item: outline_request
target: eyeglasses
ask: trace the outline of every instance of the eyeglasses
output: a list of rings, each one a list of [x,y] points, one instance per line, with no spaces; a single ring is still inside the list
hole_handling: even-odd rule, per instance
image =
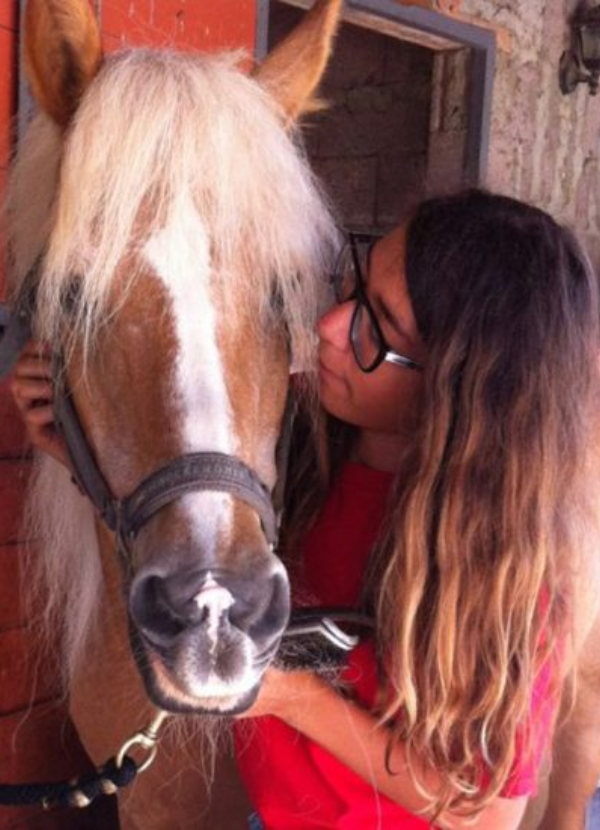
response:
[[[352,301],[355,305],[350,326],[350,340],[355,358],[360,369],[366,373],[372,372],[384,361],[405,368],[422,372],[424,365],[391,349],[385,339],[375,313],[370,303],[366,292],[364,275],[368,274],[371,252],[374,245],[381,237],[381,235],[348,233],[346,241],[339,255],[331,281],[336,301],[340,304]]]

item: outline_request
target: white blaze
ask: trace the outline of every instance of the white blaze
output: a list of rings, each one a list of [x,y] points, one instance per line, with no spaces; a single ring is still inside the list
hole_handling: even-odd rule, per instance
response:
[[[205,228],[189,199],[182,199],[173,213],[170,223],[147,242],[144,253],[170,296],[178,347],[174,383],[176,408],[182,420],[172,426],[183,438],[182,452],[216,451],[236,455],[237,443],[233,428],[233,417],[223,370],[223,365],[217,342],[217,320],[210,288],[210,270],[209,243]],[[231,496],[219,493],[197,493],[186,496],[180,501],[190,516],[194,540],[208,557],[214,558],[217,543],[226,544],[232,527],[233,503]]]

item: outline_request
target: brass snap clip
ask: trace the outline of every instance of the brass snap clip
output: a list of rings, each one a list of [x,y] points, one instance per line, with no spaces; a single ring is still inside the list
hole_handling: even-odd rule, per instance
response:
[[[160,710],[150,724],[127,740],[123,745],[119,751],[116,758],[116,765],[119,770],[122,767],[125,757],[132,748],[139,747],[144,751],[148,752],[148,756],[138,765],[137,772],[139,773],[143,772],[151,765],[155,758],[158,750],[158,739],[160,729],[170,713]]]

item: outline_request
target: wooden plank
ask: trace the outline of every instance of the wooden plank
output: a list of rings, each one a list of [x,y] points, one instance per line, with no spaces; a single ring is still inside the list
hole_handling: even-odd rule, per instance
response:
[[[26,621],[21,589],[20,567],[24,554],[24,549],[16,545],[0,546],[0,633],[24,626]]]
[[[14,33],[6,29],[0,28],[0,166],[5,167],[8,163],[12,144],[13,132],[13,120],[16,104],[16,37]]]
[[[17,459],[21,460],[28,451],[24,424],[9,389],[9,379],[0,383],[0,459]]]
[[[508,29],[496,23],[474,15],[461,12],[461,8],[462,0],[394,0],[404,6],[416,6],[448,15],[459,21],[480,27],[493,32],[496,36],[498,47],[503,51],[509,53],[512,51],[512,36]]]
[[[434,11],[438,11],[446,13],[456,12],[459,10],[462,0],[396,0],[400,5],[407,6],[416,6]]]
[[[32,633],[26,626],[16,629],[0,632],[0,716],[8,715],[26,708],[34,702],[56,698],[60,693],[59,681],[49,654],[44,652],[36,642]]]
[[[0,27],[16,32],[18,28],[18,0],[0,0]]]
[[[420,31],[400,22],[381,18],[377,14],[346,7],[343,16],[344,21],[403,41],[413,43],[435,51],[445,51],[458,49],[457,43],[449,38]],[[506,28],[473,15],[462,14],[459,10],[461,3],[450,0],[395,0],[398,4],[406,7],[415,6],[438,12],[459,21],[493,32],[496,36],[499,48],[506,52],[512,51],[512,36]],[[282,0],[288,5],[306,9],[312,5],[312,0]]]
[[[457,45],[455,42],[443,37],[419,31],[401,22],[382,18],[374,13],[346,7],[343,14],[343,20],[354,25],[407,42],[422,46],[437,51],[456,49]],[[283,0],[289,5],[304,9],[308,9],[312,4],[312,0]],[[400,3],[400,5],[422,5],[419,3]]]
[[[13,544],[21,540],[22,532],[20,528],[23,504],[26,488],[28,475],[31,467],[30,462],[26,462],[11,460],[0,460],[0,545]]]

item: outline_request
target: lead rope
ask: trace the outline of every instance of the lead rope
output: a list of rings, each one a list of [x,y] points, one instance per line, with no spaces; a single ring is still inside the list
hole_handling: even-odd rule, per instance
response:
[[[70,781],[50,782],[39,782],[11,785],[0,785],[0,806],[26,806],[41,805],[46,810],[58,808],[86,808],[100,796],[113,795],[120,789],[127,786],[153,763],[158,750],[159,732],[169,713],[159,709],[152,721],[144,728],[129,738],[123,745],[117,754],[94,772]],[[148,755],[137,761],[127,753],[140,748]]]

